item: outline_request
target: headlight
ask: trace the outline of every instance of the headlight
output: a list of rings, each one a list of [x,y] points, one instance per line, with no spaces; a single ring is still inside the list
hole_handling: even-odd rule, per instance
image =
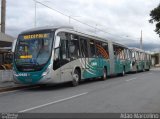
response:
[[[16,77],[20,76],[13,70],[13,75]]]
[[[42,75],[43,77],[46,76],[48,73],[49,75],[50,70],[52,65],[49,65],[45,72],[44,71]]]

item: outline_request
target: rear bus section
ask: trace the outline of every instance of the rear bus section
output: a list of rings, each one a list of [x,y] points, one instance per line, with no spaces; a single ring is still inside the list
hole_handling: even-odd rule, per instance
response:
[[[112,66],[111,70],[112,68],[112,74],[117,75],[115,74],[119,74],[123,76],[130,71],[130,61],[131,63],[130,57],[129,50],[126,46],[116,43],[113,42],[112,45],[113,49],[113,53],[110,54],[113,54],[114,57],[113,58],[111,61]]]
[[[145,70],[148,71],[150,70],[151,66],[151,54],[146,52],[145,55]]]
[[[150,61],[151,61],[149,53],[147,53],[144,51],[140,49],[136,48],[130,48],[131,58],[131,63],[132,61],[131,65],[132,69],[131,67],[131,72],[136,72],[148,70],[150,69]]]

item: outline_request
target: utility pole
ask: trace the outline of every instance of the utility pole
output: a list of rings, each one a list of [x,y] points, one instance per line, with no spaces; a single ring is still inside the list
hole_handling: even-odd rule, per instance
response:
[[[34,27],[36,28],[37,23],[36,19],[37,21],[37,2],[38,1],[34,0],[35,4],[35,20]]]
[[[143,38],[142,34],[142,30],[141,29],[141,33],[140,44],[140,49],[143,49],[142,42],[143,44],[142,40],[143,40],[142,36]]]
[[[6,0],[1,0],[1,32],[4,33],[5,33],[5,27],[6,13]]]

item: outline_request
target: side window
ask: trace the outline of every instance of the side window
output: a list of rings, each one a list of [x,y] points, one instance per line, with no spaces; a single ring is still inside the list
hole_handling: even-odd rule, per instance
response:
[[[142,61],[143,59],[143,53],[140,53],[141,57],[140,55]]]
[[[146,60],[150,60],[150,58],[148,54],[147,53],[147,57]]]
[[[81,52],[81,57],[89,57],[88,52],[88,46],[87,39],[86,38],[82,38],[81,36],[80,40]]]
[[[147,55],[146,53],[145,56],[145,60],[148,60]]]
[[[113,45],[114,54],[115,58],[118,58],[118,50],[116,45]]]
[[[135,59],[138,60],[138,54],[139,53],[135,52]]]
[[[145,60],[145,53],[143,53],[143,60]]]
[[[142,55],[139,51],[139,60],[142,60]]]
[[[103,47],[102,46],[102,42],[100,42],[96,41],[96,55],[99,57],[103,57],[103,52],[102,51]]]
[[[102,46],[103,50],[102,48],[103,53],[102,53],[104,58],[107,59],[109,59],[109,57],[108,44],[106,43],[102,43]]]
[[[119,58],[121,59],[125,59],[124,49],[122,48],[120,48]]]
[[[130,59],[130,56],[129,49],[124,50],[126,51],[126,59]]]
[[[141,53],[141,60],[143,60],[143,53]]]
[[[128,50],[129,54],[129,58],[132,59],[133,58],[132,55],[132,50]]]
[[[90,48],[90,57],[96,57],[96,53],[95,42],[94,40],[90,40],[89,42]]]
[[[125,59],[125,49],[124,48],[117,45],[112,46],[114,47],[114,53],[116,58],[121,59]]]
[[[60,50],[61,48],[60,52],[61,50],[61,56],[60,54],[61,58],[62,59],[67,59],[69,57],[68,53],[69,55],[68,50],[68,42],[66,34],[62,34],[65,36],[60,36],[61,38],[61,43]]]
[[[135,53],[136,52],[132,51],[132,58],[135,58]]]
[[[137,51],[137,59],[140,60],[140,52]]]
[[[80,55],[79,50],[80,49],[79,44],[79,37],[76,35],[72,35],[74,34],[70,35],[69,48],[69,53],[71,60],[75,60],[78,59]]]

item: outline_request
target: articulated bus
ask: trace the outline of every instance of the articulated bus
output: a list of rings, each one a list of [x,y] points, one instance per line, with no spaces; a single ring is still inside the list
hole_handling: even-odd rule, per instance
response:
[[[143,50],[136,48],[130,48],[131,58],[132,60],[131,61],[132,63],[131,72],[146,71],[149,71],[151,66],[151,55]]]
[[[26,84],[43,84],[54,83],[71,82],[73,86],[78,85],[80,81],[92,78],[98,78],[102,80],[106,80],[109,75],[115,75],[119,74],[123,76],[131,70],[131,63],[130,50],[127,46],[116,43],[105,39],[90,35],[74,30],[74,28],[67,27],[63,27],[51,28],[45,27],[47,28],[42,28],[32,29],[21,33],[18,37],[15,48],[14,52],[13,71],[13,75],[15,83]]]

